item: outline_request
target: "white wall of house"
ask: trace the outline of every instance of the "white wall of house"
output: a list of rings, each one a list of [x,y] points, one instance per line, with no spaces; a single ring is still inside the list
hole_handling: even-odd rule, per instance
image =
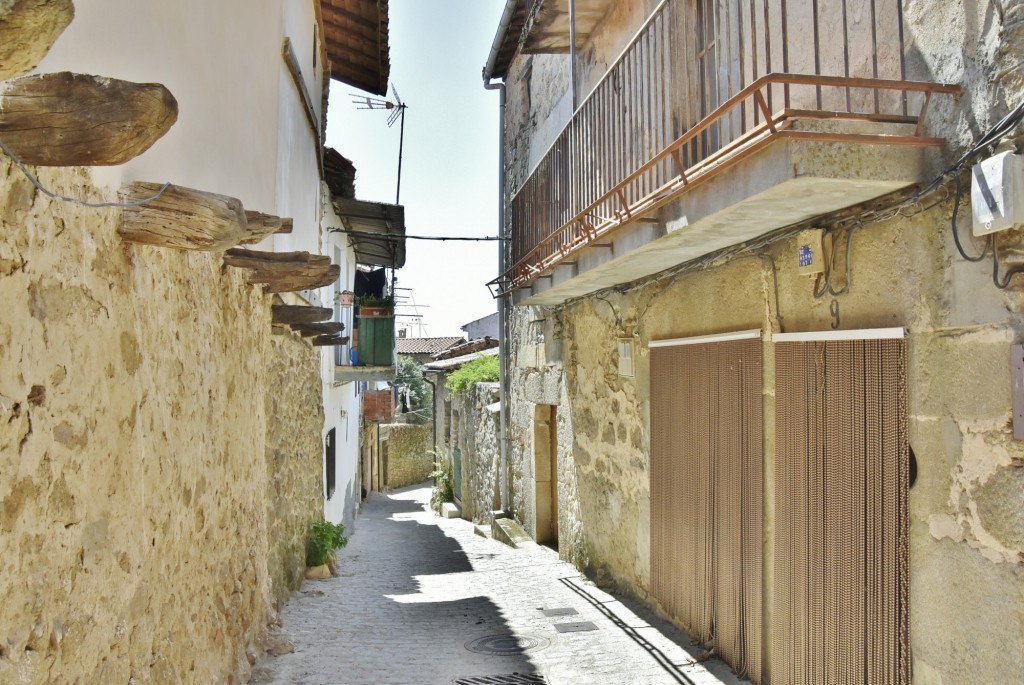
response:
[[[174,3],[133,0],[76,3],[76,17],[37,69],[38,73],[70,71],[166,85],[178,102],[178,120],[168,133],[144,154],[120,166],[93,169],[93,182],[114,189],[131,180],[171,183],[238,198],[245,208],[294,219],[293,233],[266,238],[257,248],[278,251],[301,250],[328,255],[343,268],[338,284],[320,290],[321,303],[329,307],[335,291],[351,287],[355,269],[354,255],[344,241],[327,238],[320,227],[325,213],[332,211],[319,176],[317,135],[308,123],[305,103],[281,54],[285,37],[290,41],[321,130],[323,126],[322,97],[323,61],[318,41],[314,3],[289,0],[180,0]],[[325,421],[323,435],[335,429],[337,458],[336,491],[323,507],[326,519],[351,524],[360,498],[357,478],[359,406],[354,384],[334,385],[334,348],[320,348]]]
[[[335,523],[344,523],[351,532],[361,498],[361,481],[359,477],[360,435],[360,397],[356,391],[357,384],[353,382],[341,384],[334,381],[336,354],[347,355],[350,348],[346,346],[321,348],[321,370],[324,383],[325,438],[330,429],[335,428],[336,488],[332,497],[325,502],[324,513],[326,519]],[[325,249],[334,262],[342,265],[341,276],[324,301],[324,306],[330,306],[336,292],[352,288],[356,266],[355,253],[341,233],[326,234],[327,227],[341,225],[325,193],[323,205]],[[335,306],[335,319],[346,323],[344,335],[351,336],[352,309]]]
[[[285,68],[280,53],[283,32],[281,0],[228,0],[212,3],[201,0],[183,0],[173,3],[131,0],[76,3],[76,17],[38,67],[37,72],[73,71],[141,82],[158,82],[167,87],[178,101],[179,115],[175,126],[147,152],[122,166],[93,170],[96,182],[115,187],[128,180],[165,181],[239,198],[247,208],[272,213],[276,211],[277,147],[280,111],[278,107]]]

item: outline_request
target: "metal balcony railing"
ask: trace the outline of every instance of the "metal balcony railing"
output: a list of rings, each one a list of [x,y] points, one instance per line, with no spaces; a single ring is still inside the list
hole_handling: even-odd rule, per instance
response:
[[[797,17],[763,7],[763,16],[752,10],[753,4],[736,0],[664,0],[580,107],[511,202],[511,268],[491,283],[501,295],[523,286],[610,231],[656,209],[775,140],[788,137],[819,141],[924,146],[943,144],[941,139],[923,137],[923,119],[932,94],[959,92],[958,86],[904,80],[902,18],[899,0],[848,0],[843,3],[813,3],[809,12]],[[821,119],[909,125],[906,136],[877,129],[867,133],[796,130],[795,121]],[[859,25],[850,18],[870,16],[870,26]],[[827,29],[831,34],[827,41],[820,38]]]

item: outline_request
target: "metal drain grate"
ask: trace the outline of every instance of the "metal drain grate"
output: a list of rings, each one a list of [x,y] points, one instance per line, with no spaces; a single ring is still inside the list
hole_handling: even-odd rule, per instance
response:
[[[550,642],[542,637],[526,635],[500,634],[475,639],[465,643],[465,648],[470,651],[482,654],[504,656],[514,656],[540,650],[549,646]]]
[[[580,632],[594,631],[599,629],[593,622],[586,621],[584,622],[576,622],[555,624],[554,626],[559,633]]]
[[[544,675],[534,673],[524,674],[516,673],[508,674],[484,676],[472,676],[459,678],[454,681],[454,685],[548,685],[548,682]]]
[[[571,608],[554,608],[550,609],[545,609],[541,610],[545,617],[556,617],[578,615],[578,610]]]

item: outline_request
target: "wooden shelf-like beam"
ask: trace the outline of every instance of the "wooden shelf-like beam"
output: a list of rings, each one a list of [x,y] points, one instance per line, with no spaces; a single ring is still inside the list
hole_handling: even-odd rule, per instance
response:
[[[330,308],[295,305],[273,305],[271,309],[272,313],[272,323],[279,324],[309,324],[329,320],[334,313]]]
[[[121,223],[118,232],[122,239],[129,242],[186,250],[215,251],[234,246],[247,237],[247,221],[245,212],[240,201],[230,197],[179,186],[169,185],[157,199],[138,206],[125,208],[122,212]],[[162,185],[148,182],[132,182],[121,188],[122,200],[129,201],[151,197],[161,189]]]
[[[89,166],[122,164],[141,154],[163,136],[177,120],[178,106],[172,94],[161,84],[142,84],[94,76],[62,72],[20,78],[6,83],[0,93],[0,138],[11,151],[26,164],[45,166]]]
[[[313,255],[307,252],[284,252],[280,253],[249,250],[235,248],[227,250],[223,261],[229,266],[248,269],[252,271],[248,282],[255,284],[267,284],[269,293],[291,292],[328,286],[340,277],[340,265],[331,264],[329,256]]]
[[[316,347],[323,346],[330,346],[343,345],[349,343],[349,337],[345,337],[332,335],[323,335],[313,338],[312,345]]]
[[[344,324],[339,322],[326,321],[317,323],[301,323],[291,324],[291,328],[305,337],[317,335],[336,335],[341,333],[344,329]]]
[[[238,244],[247,245],[258,243],[269,235],[278,234],[291,234],[293,227],[293,220],[289,218],[284,218],[253,211],[246,211],[247,229],[247,237],[240,240]]]
[[[74,8],[72,0],[48,0],[44,3],[37,0],[11,0],[0,3],[0,81],[11,79],[31,71],[43,58],[74,17]]]

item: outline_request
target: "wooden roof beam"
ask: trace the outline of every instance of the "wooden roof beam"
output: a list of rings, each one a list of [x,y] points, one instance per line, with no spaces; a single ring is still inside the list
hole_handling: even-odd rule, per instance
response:
[[[335,17],[340,17],[348,20],[360,26],[377,32],[381,32],[381,22],[378,12],[378,21],[373,20],[340,7],[328,6],[324,8],[323,15],[325,24],[335,26],[343,31],[347,32],[352,29],[334,20]]]

